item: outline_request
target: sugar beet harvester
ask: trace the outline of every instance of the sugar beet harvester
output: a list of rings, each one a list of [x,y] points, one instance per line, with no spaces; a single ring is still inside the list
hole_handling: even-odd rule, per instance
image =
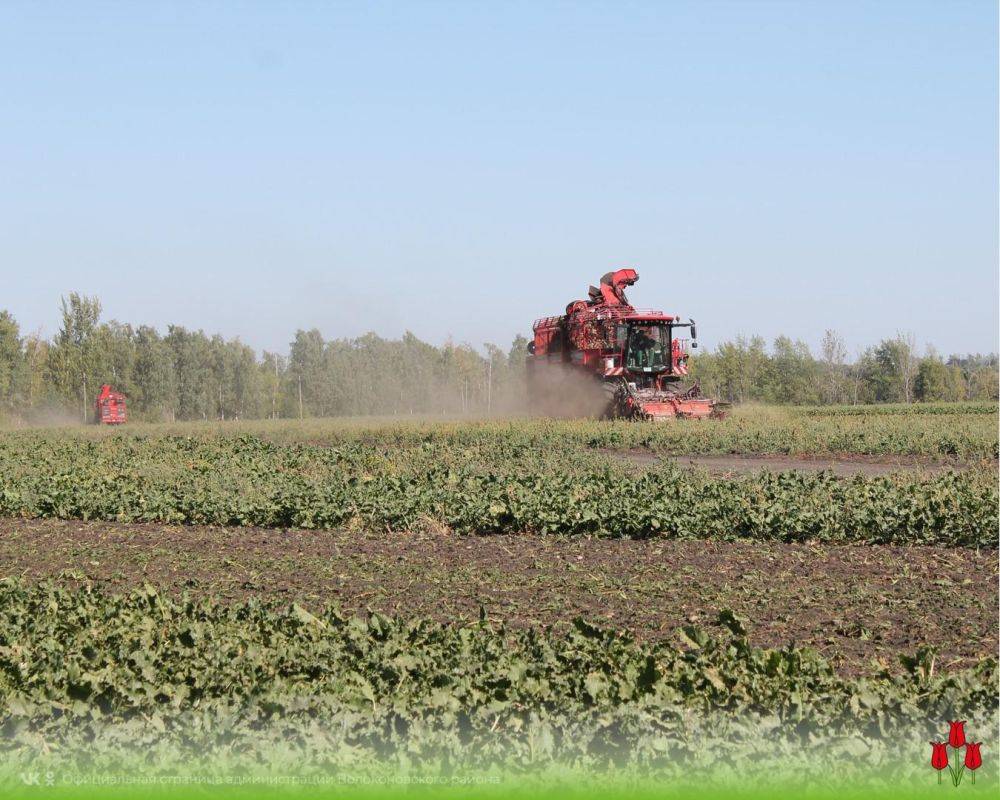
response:
[[[697,347],[695,321],[681,322],[679,318],[653,310],[637,309],[628,302],[623,289],[639,280],[636,270],[623,269],[603,275],[598,287],[590,286],[589,299],[570,302],[564,315],[542,318],[533,323],[534,339],[528,344],[527,371],[529,404],[536,413],[557,416],[598,416],[660,421],[681,418],[722,418],[722,404],[701,396],[698,382],[684,384],[688,373],[689,346]],[[676,335],[685,329],[690,329],[690,340]]]
[[[112,389],[111,385],[103,384],[95,402],[95,423],[100,424],[107,424],[112,425],[123,424],[127,421],[126,400],[125,395]]]

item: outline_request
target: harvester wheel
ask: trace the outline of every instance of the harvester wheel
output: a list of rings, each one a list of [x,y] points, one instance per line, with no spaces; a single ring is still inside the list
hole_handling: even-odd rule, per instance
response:
[[[619,415],[618,411],[618,388],[616,383],[612,381],[604,381],[601,386],[604,399],[604,410],[601,416],[604,419],[614,419]]]

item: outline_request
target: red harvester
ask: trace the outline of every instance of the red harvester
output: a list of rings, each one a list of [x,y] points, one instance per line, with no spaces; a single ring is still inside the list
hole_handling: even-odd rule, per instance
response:
[[[536,412],[560,416],[579,414],[652,420],[722,418],[724,405],[701,395],[698,383],[684,384],[688,371],[689,346],[697,347],[695,321],[684,322],[661,311],[636,309],[628,302],[623,289],[639,280],[635,270],[623,269],[603,275],[599,287],[590,286],[589,299],[570,302],[564,315],[539,319],[533,324],[534,338],[528,345],[527,372],[529,401]],[[690,328],[690,338],[679,338],[677,331]]]
[[[110,385],[101,385],[101,390],[95,401],[95,423],[108,425],[124,424],[127,418],[125,394],[112,390]]]

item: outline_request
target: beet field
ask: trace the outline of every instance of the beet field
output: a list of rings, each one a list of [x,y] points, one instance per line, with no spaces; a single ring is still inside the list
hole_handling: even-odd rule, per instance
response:
[[[0,758],[10,776],[134,768],[147,775],[225,776],[228,781],[284,773],[305,781],[370,782],[398,774],[501,793],[506,781],[557,781],[567,775],[681,786],[709,775],[724,785],[730,765],[811,775],[883,774],[888,784],[931,777],[929,744],[960,719],[985,743],[980,782],[995,781],[997,712],[997,408],[994,403],[832,408],[743,408],[721,422],[318,420],[10,430],[0,433]]]

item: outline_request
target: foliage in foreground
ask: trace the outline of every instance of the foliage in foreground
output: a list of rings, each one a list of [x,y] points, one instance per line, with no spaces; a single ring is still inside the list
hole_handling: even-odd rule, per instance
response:
[[[747,763],[808,747],[826,746],[835,760],[869,753],[874,740],[915,733],[920,744],[947,719],[973,719],[985,731],[997,715],[996,664],[992,659],[961,673],[934,674],[932,653],[925,651],[905,661],[903,674],[853,680],[839,677],[821,657],[804,649],[761,650],[749,646],[741,620],[725,610],[719,616],[732,635],[718,640],[693,627],[682,629],[673,643],[640,644],[578,620],[570,634],[498,629],[487,623],[463,627],[380,617],[345,619],[329,609],[315,616],[302,608],[169,599],[148,586],[127,596],[108,596],[86,589],[69,592],[50,584],[27,586],[7,579],[0,583],[0,745],[9,763],[27,762],[42,752],[56,752],[65,761],[93,761],[144,752],[147,767],[225,758],[250,763],[280,759],[327,769],[364,765],[372,759],[419,770],[447,770],[459,764],[523,769],[557,763],[599,768],[628,765],[656,771],[674,769],[688,758],[711,764]]]
[[[277,445],[255,437],[108,437],[94,441],[38,434],[0,438],[0,515],[244,526],[403,530],[437,525],[468,533],[521,532],[619,537],[742,538],[986,546],[996,545],[996,472],[987,468],[926,478],[902,475],[838,479],[830,474],[764,473],[723,480],[668,464],[646,470],[606,456],[542,448],[512,429],[509,435],[501,430],[471,441],[460,428],[454,439],[409,446],[353,441],[334,447]]]

